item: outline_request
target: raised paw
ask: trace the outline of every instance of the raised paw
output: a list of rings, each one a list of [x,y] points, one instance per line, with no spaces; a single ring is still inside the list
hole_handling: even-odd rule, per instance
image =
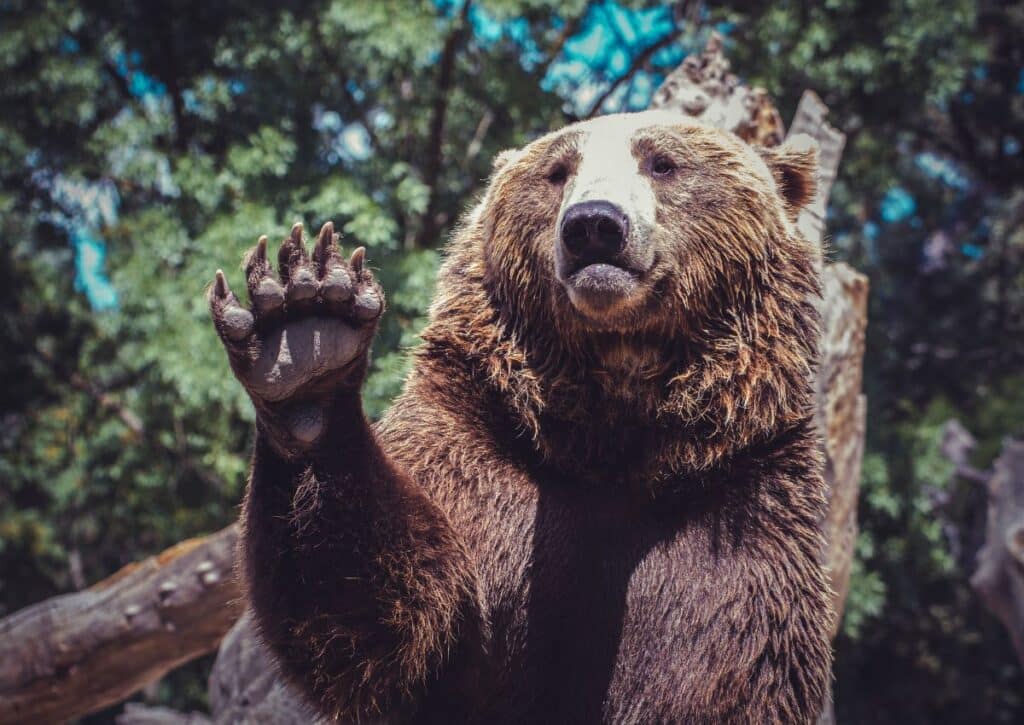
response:
[[[229,356],[235,374],[257,404],[262,403],[283,409],[282,415],[296,423],[287,425],[300,440],[317,436],[322,415],[321,402],[338,390],[358,388],[365,373],[367,352],[384,304],[381,289],[365,265],[365,250],[360,247],[346,260],[342,255],[332,223],[328,222],[321,230],[311,255],[304,245],[302,224],[296,224],[280,246],[276,276],[267,256],[267,237],[262,237],[246,257],[245,272],[250,304],[247,309],[231,290],[223,272],[218,269],[208,298],[214,323]]]

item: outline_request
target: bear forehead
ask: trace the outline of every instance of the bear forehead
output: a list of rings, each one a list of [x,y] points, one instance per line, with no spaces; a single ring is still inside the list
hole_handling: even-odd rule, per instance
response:
[[[698,140],[717,153],[724,151],[739,157],[746,168],[768,182],[773,176],[761,157],[747,144],[733,134],[699,119],[666,110],[652,110],[633,113],[612,114],[577,122],[539,138],[520,150],[515,161],[530,165],[543,162],[556,153],[573,150],[584,160],[601,159],[605,164],[612,165],[630,162],[635,151],[635,143],[639,138],[657,139],[657,131],[661,129],[668,133],[682,133],[695,151]]]
[[[613,137],[630,137],[638,131],[651,127],[696,127],[716,131],[716,128],[699,119],[674,112],[662,110],[651,110],[643,112],[611,114],[597,117],[572,124],[561,131],[582,130],[589,134]]]
[[[732,134],[694,118],[669,111],[655,110],[633,113],[614,114],[577,122],[537,140],[533,145],[543,145],[562,140],[573,140],[581,147],[597,153],[601,148],[629,146],[634,139],[640,136],[649,136],[651,132],[660,129],[670,132],[683,132],[689,135],[719,141],[740,151],[744,145]]]

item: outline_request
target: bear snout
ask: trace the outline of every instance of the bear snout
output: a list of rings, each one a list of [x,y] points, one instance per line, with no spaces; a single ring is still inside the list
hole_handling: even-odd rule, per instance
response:
[[[570,300],[577,309],[590,315],[597,312],[604,318],[612,310],[633,299],[641,288],[641,280],[650,267],[651,259],[645,244],[639,244],[629,215],[618,205],[606,200],[592,199],[571,204],[566,209],[559,224],[555,258],[557,277],[569,294]]]
[[[588,201],[575,204],[567,209],[564,215],[560,231],[561,243],[567,253],[567,261],[571,260],[576,268],[596,263],[614,263],[625,247],[628,239],[629,231],[629,220],[626,214],[617,206],[607,201]]]

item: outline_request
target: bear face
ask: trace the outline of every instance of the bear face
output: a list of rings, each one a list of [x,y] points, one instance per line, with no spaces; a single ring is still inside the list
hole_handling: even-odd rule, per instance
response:
[[[453,239],[425,339],[457,349],[460,357],[478,362],[522,429],[528,431],[545,459],[568,471],[591,476],[600,468],[650,484],[711,467],[726,455],[808,417],[811,399],[810,375],[816,355],[818,282],[815,250],[796,230],[795,219],[814,194],[815,151],[810,147],[755,150],[734,135],[666,111],[606,116],[570,126],[498,158],[487,192]]]
[[[501,158],[489,195],[492,278],[504,301],[526,314],[537,300],[566,328],[580,327],[631,334],[657,328],[667,332],[705,316],[724,314],[722,292],[740,293],[750,288],[749,277],[778,242],[796,238],[790,222],[813,195],[814,150],[766,152],[763,158],[735,136],[673,113],[653,112],[609,116],[570,126]],[[785,251],[813,255],[812,249]]]

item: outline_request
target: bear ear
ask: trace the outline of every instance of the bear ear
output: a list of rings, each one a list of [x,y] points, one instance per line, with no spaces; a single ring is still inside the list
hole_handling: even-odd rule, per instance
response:
[[[492,163],[492,172],[496,173],[506,166],[520,154],[520,149],[514,148],[511,149],[507,149],[499,153],[494,159]]]
[[[771,148],[759,148],[758,151],[773,174],[778,190],[785,203],[788,216],[795,221],[801,210],[813,200],[816,194],[816,177],[818,166],[818,145],[811,137],[804,134],[798,134],[785,142],[782,146]]]

